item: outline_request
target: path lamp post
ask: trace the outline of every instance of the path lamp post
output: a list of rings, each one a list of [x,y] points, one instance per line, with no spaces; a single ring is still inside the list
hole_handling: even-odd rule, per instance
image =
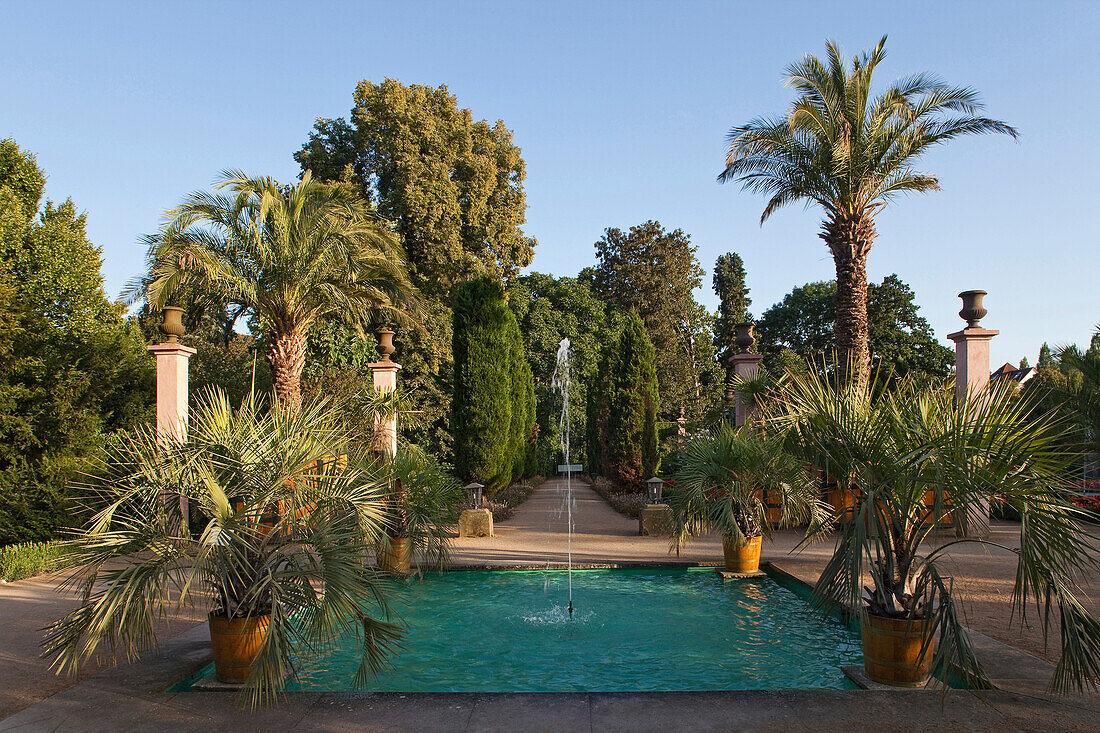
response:
[[[655,476],[645,481],[648,503],[639,515],[639,535],[646,536],[670,536],[672,529],[672,518],[671,509],[668,504],[662,503],[662,499],[664,480]]]
[[[459,538],[486,537],[492,537],[494,533],[492,511],[488,508],[482,508],[483,484],[472,482],[464,487],[470,507],[464,510],[459,517]]]
[[[648,496],[648,501],[649,505],[657,505],[661,504],[663,488],[665,481],[657,477],[652,477],[646,481]]]
[[[467,493],[468,502],[471,508],[480,510],[482,502],[482,492],[484,487],[481,483],[473,482],[464,487]]]

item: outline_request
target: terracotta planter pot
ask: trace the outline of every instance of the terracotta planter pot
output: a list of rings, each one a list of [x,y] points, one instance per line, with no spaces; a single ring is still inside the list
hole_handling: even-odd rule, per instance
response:
[[[269,617],[265,615],[238,619],[230,619],[210,613],[209,618],[210,631],[217,681],[229,684],[243,684],[251,673],[254,661],[267,635]]]
[[[727,536],[723,536],[723,546],[726,568],[729,572],[738,573],[754,573],[759,571],[762,538],[758,536],[745,541],[739,541]]]
[[[386,572],[397,574],[409,574],[411,566],[411,546],[409,538],[390,538],[388,547],[380,547],[378,551],[378,560],[379,568]]]
[[[921,651],[926,629],[926,621],[888,618],[867,614],[861,624],[861,629],[865,674],[873,681],[889,685],[904,687],[921,687],[928,681],[935,644],[930,642],[922,655]]]

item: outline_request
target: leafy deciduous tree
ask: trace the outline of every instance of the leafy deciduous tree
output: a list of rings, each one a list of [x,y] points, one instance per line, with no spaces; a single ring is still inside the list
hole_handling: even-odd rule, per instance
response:
[[[951,351],[938,343],[927,321],[920,316],[913,291],[895,275],[889,275],[879,284],[871,283],[868,287],[868,311],[871,359],[900,375],[913,371],[938,376],[945,376],[954,359]],[[834,329],[836,309],[836,283],[830,281],[810,283],[797,287],[779,303],[766,310],[757,322],[756,329],[760,351],[769,357],[768,363],[784,348],[792,350],[803,357],[831,361],[838,346]]]

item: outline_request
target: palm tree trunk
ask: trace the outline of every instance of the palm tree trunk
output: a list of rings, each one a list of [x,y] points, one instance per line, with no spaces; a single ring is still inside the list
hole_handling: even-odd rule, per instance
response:
[[[866,265],[868,254],[873,245],[876,234],[872,219],[864,215],[838,215],[823,224],[823,231],[820,235],[826,242],[833,254],[836,271],[836,314],[835,333],[840,362],[839,366],[844,383],[852,384],[865,391],[869,381],[870,363]]]
[[[301,405],[300,381],[305,361],[306,347],[306,340],[304,335],[296,331],[287,333],[273,332],[269,334],[269,346],[266,356],[272,372],[273,384],[281,406],[297,413]]]

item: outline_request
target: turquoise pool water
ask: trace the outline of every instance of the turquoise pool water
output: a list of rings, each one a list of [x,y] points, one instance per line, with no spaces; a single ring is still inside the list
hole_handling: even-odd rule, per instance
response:
[[[368,685],[368,690],[414,692],[474,692],[669,691],[816,688],[853,688],[839,667],[862,663],[858,635],[837,620],[819,618],[797,595],[770,578],[724,582],[711,567],[573,571],[574,617],[567,616],[567,578],[564,571],[463,571],[429,575],[407,583],[395,599],[395,606],[408,629],[404,650],[389,669]],[[288,690],[350,691],[357,663],[350,643],[302,663],[300,680],[288,686]]]

